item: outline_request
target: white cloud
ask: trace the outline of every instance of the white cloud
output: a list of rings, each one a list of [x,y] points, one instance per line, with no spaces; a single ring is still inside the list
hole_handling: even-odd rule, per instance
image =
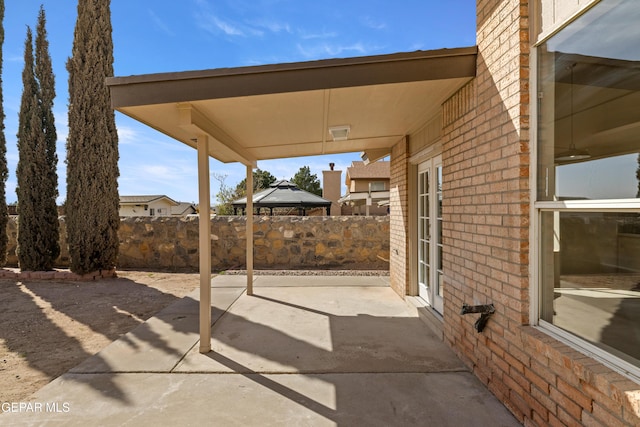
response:
[[[205,31],[214,34],[218,34],[221,32],[226,35],[231,36],[245,36],[245,34],[239,26],[239,25],[222,19],[215,13],[211,5],[204,1],[199,0],[195,2],[198,6],[198,9],[195,13],[196,24]]]
[[[63,150],[66,146],[66,144],[68,136],[68,128],[64,122],[64,125],[60,126],[59,124],[56,124],[57,143],[59,147],[58,150],[60,150],[60,146],[61,146]]]
[[[278,33],[283,32],[291,34],[292,30],[289,24],[276,21],[272,20],[261,20],[257,21],[253,24],[257,27],[264,28],[273,33]]]
[[[123,195],[140,195],[163,194],[179,201],[197,201],[197,167],[184,159],[173,160],[170,164],[162,164],[158,162],[137,164],[133,162],[127,162],[120,166],[119,193]]]
[[[140,139],[138,131],[134,128],[122,125],[118,125],[117,130],[119,142],[121,144],[132,144],[136,142]]]
[[[137,150],[138,152],[133,151],[136,155],[140,154],[147,155],[151,152],[158,153],[163,153],[167,156],[183,155],[188,156],[193,153],[195,157],[195,150],[179,141],[173,139],[141,123],[135,121],[124,116],[118,115],[116,120],[119,143],[122,148],[121,152],[128,152],[131,150]]]
[[[362,43],[358,42],[350,45],[338,45],[326,43],[323,43],[311,46],[304,46],[301,44],[297,45],[298,50],[305,58],[320,58],[328,56],[336,56],[346,54],[352,55],[357,54],[364,55],[376,48],[370,47],[365,47]]]
[[[382,30],[386,28],[387,27],[386,23],[379,21],[376,20],[369,16],[361,17],[361,21],[364,26],[375,30]]]
[[[304,31],[306,30],[299,30],[300,34],[300,37],[305,40],[320,39],[334,38],[338,36],[338,33],[334,31],[332,32],[323,31],[319,33],[308,33]]]
[[[172,37],[176,35],[175,34],[170,28],[153,10],[149,9],[148,12],[152,20],[156,26],[158,28],[163,32],[168,35]]]
[[[179,170],[175,168],[171,168],[167,166],[163,165],[141,165],[137,168],[141,176],[146,176],[150,180],[160,181],[164,182],[171,177],[176,175],[175,172],[179,172]]]
[[[244,32],[238,28],[234,25],[224,21],[215,16],[211,16],[210,18],[215,26],[220,30],[227,35],[234,36],[245,36]]]

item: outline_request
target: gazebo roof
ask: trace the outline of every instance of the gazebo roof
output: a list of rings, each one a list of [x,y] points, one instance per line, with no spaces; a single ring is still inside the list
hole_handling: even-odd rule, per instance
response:
[[[253,194],[253,204],[255,208],[265,207],[269,208],[286,207],[302,207],[306,208],[317,207],[330,207],[333,202],[316,195],[300,189],[290,181],[284,180],[272,183],[269,188]],[[232,202],[232,206],[236,208],[245,208],[247,203],[247,198],[245,197]]]

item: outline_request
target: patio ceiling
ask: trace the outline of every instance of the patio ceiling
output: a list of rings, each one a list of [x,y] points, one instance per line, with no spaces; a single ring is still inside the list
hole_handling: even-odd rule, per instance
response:
[[[111,92],[112,104],[115,109],[175,139],[195,148],[197,136],[206,135],[210,138],[209,155],[223,162],[238,162],[254,166],[257,160],[364,151],[387,153],[397,141],[416,130],[437,113],[442,103],[475,75],[477,47],[467,47],[386,55],[260,66],[108,78],[107,83]],[[350,125],[349,138],[345,141],[333,141],[329,132],[331,126]]]

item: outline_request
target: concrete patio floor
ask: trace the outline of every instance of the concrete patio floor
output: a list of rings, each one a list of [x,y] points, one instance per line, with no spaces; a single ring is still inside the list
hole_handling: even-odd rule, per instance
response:
[[[243,293],[247,277],[220,275],[212,279],[212,353],[198,353],[198,291],[170,306],[37,392],[31,399],[31,411],[0,414],[0,425],[129,426],[153,425],[276,426],[520,426],[508,411],[467,369],[447,346],[438,339],[412,309],[388,287],[388,278],[365,276],[254,276],[254,297]]]

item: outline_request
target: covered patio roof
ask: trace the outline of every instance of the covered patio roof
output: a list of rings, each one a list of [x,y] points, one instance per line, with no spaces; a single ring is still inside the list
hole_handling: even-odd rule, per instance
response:
[[[115,109],[169,136],[195,148],[197,135],[204,133],[211,137],[209,155],[221,161],[254,164],[257,160],[373,150],[387,150],[406,135],[420,128],[428,117],[436,113],[442,103],[475,75],[477,49],[470,47],[306,62],[108,78],[107,82]],[[350,126],[348,140],[334,142],[328,129],[334,126]]]
[[[476,75],[477,46],[469,47],[295,63],[108,78],[106,82],[110,90],[112,105],[116,110],[198,150],[199,202],[200,212],[210,212],[210,186],[209,156],[224,162],[240,162],[246,165],[247,211],[253,212],[253,170],[258,160],[362,151],[370,162],[388,155],[398,141],[417,130],[437,114],[443,102]],[[200,352],[211,352],[211,221],[199,221],[200,309]],[[247,238],[247,295],[253,294],[253,238]],[[253,230],[253,215],[247,215],[246,230]],[[339,139],[330,132],[337,127],[346,132]]]

